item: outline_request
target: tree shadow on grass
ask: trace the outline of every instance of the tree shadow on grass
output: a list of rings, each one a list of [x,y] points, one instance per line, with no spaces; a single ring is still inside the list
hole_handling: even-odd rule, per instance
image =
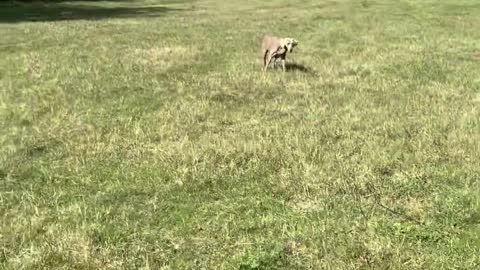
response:
[[[12,2],[0,3],[0,23],[38,22],[46,22],[68,20],[99,20],[111,18],[116,18],[157,17],[169,12],[185,10],[183,9],[178,9],[162,6],[137,6],[133,5],[125,6],[116,6],[112,7],[99,5],[91,1],[92,4],[79,4],[71,2],[70,3],[54,2],[42,3],[44,2]]]

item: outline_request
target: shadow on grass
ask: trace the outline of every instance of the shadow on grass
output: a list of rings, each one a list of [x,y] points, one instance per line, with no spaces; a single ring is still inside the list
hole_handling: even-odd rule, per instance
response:
[[[0,23],[38,22],[43,22],[69,20],[98,20],[110,18],[125,18],[148,17],[157,17],[169,12],[176,11],[181,11],[184,9],[178,9],[161,6],[116,6],[114,7],[102,6],[95,3],[97,1],[89,1],[93,4],[83,4],[71,2],[67,3],[62,3],[61,1],[53,2],[10,2],[0,3]],[[123,0],[119,3],[125,3]]]
[[[301,64],[293,63],[286,63],[285,65],[286,71],[295,71],[307,73],[313,73],[313,71],[312,69]]]

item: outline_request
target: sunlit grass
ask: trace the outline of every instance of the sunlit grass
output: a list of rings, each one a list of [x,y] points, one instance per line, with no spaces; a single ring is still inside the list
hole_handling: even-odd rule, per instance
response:
[[[250,269],[475,269],[479,263],[479,202],[480,150],[479,71],[480,6],[470,1],[287,1],[169,1],[155,0],[143,2],[67,2],[52,4],[0,4],[0,24],[0,268],[13,269]],[[291,69],[285,74],[276,69],[262,74],[259,51],[260,39],[264,33],[295,37],[300,43],[297,51],[287,57]]]

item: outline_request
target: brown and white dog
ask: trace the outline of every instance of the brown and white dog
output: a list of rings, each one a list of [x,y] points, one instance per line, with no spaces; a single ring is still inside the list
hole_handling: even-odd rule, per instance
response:
[[[262,44],[263,69],[265,72],[273,59],[275,64],[276,60],[280,58],[282,64],[282,68],[285,73],[286,70],[285,65],[285,61],[287,52],[289,53],[293,52],[293,48],[298,45],[298,41],[292,38],[280,38],[273,36],[267,35],[263,37]]]

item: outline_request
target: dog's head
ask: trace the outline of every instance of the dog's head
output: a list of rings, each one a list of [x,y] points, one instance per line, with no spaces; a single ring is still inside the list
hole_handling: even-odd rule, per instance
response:
[[[293,48],[297,46],[298,45],[298,41],[292,38],[283,38],[281,41],[282,47],[285,48],[286,51],[290,53],[293,52]]]

